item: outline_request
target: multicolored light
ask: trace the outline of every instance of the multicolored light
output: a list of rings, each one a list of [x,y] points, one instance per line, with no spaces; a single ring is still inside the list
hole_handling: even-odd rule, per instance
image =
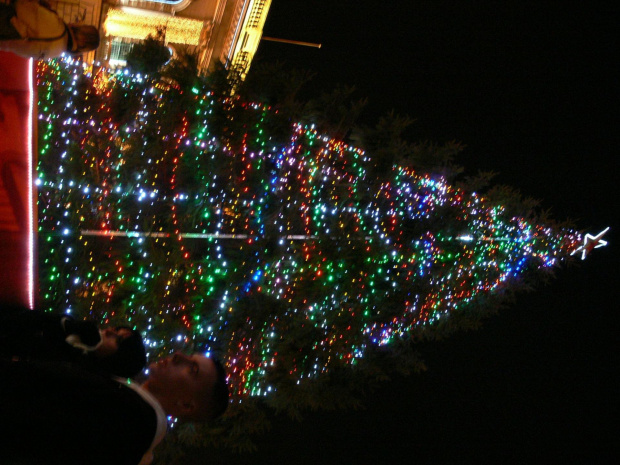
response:
[[[287,384],[301,384],[340,367],[356,365],[372,346],[388,346],[397,338],[405,338],[458,312],[465,312],[478,297],[500,290],[529,270],[555,266],[573,252],[582,238],[577,231],[557,230],[509,215],[480,196],[449,185],[444,179],[395,166],[388,179],[375,180],[367,169],[371,154],[316,132],[311,125],[292,124],[286,138],[271,130],[276,113],[266,106],[219,99],[200,88],[184,97],[192,106],[174,106],[181,94],[169,85],[100,70],[94,74],[69,61],[39,63],[39,243],[41,296],[44,307],[96,319],[105,324],[121,319],[142,329],[151,358],[182,348],[220,354],[227,365],[235,399],[270,394]],[[214,131],[216,109],[226,109],[229,126],[227,138]],[[241,109],[243,122],[232,121]],[[129,99],[134,106],[122,111]]]

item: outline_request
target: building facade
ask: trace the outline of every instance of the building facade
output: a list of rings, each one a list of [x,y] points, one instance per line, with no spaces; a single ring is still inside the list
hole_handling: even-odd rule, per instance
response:
[[[219,62],[245,76],[258,47],[272,0],[107,0],[57,0],[51,4],[65,21],[96,25],[102,33],[102,43],[97,51],[84,57],[87,62],[97,61],[112,67],[125,65],[124,59],[134,43],[143,40],[150,35],[156,36],[159,29],[163,32],[163,39],[173,54],[182,48],[198,54],[200,72],[206,72]]]

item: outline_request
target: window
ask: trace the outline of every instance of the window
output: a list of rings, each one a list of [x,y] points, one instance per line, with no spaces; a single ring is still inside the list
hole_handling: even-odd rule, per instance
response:
[[[126,57],[132,48],[134,44],[132,42],[117,38],[115,38],[112,43],[110,55],[109,60],[110,65],[115,66],[126,66]]]

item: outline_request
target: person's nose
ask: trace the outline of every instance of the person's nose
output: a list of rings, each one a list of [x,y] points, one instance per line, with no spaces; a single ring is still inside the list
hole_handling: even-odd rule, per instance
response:
[[[130,337],[132,333],[130,332],[132,331],[126,328],[122,328],[116,331],[116,332],[119,337],[123,339],[126,339]]]

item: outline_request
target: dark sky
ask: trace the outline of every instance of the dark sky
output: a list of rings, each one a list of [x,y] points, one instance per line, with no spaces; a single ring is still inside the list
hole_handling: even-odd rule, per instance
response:
[[[392,109],[417,119],[409,134],[411,140],[459,141],[468,146],[461,160],[471,175],[479,169],[500,171],[497,182],[510,185],[537,199],[558,219],[573,218],[579,228],[593,233],[610,225],[609,245],[578,266],[559,271],[553,283],[521,297],[500,315],[489,320],[482,329],[420,348],[430,370],[406,379],[396,377],[368,399],[365,412],[310,413],[301,424],[276,417],[272,431],[258,440],[259,450],[253,455],[226,458],[227,463],[280,464],[383,464],[401,460],[411,463],[548,463],[602,463],[597,458],[615,454],[615,463],[620,463],[617,435],[619,428],[618,337],[620,326],[617,284],[617,204],[619,77],[617,64],[619,8],[582,7],[579,11],[560,5],[567,2],[421,0],[351,1],[274,0],[264,32],[267,36],[323,43],[321,50],[262,41],[256,60],[284,62],[289,66],[318,72],[310,92],[330,89],[337,83],[355,85],[359,96],[371,99],[364,120],[370,122]]]

